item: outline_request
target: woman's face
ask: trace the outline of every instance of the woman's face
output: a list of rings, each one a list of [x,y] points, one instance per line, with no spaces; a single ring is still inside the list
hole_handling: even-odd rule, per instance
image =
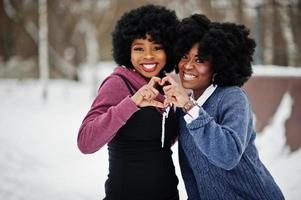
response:
[[[136,39],[132,42],[131,49],[131,61],[134,68],[143,76],[147,78],[150,78],[154,76],[158,76],[162,68],[165,66],[166,62],[166,54],[164,49],[162,45],[154,43],[149,35],[147,35],[146,39]]]
[[[207,87],[211,84],[213,71],[209,60],[203,61],[199,60],[198,56],[198,52],[199,44],[197,43],[192,46],[192,47],[188,53],[183,56],[182,57],[178,64],[179,70],[179,74],[183,87],[187,89],[192,89],[194,92],[194,94],[202,94]]]

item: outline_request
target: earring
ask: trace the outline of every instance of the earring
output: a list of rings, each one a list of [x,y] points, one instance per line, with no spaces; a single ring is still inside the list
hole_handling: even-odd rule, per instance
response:
[[[216,75],[218,74],[216,73],[215,72],[212,76],[212,83],[214,83]]]

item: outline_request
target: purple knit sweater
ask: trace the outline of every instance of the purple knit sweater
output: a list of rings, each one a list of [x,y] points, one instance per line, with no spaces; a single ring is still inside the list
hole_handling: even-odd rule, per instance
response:
[[[104,84],[100,87],[97,95],[89,111],[81,124],[77,141],[78,146],[81,152],[87,154],[96,152],[113,138],[117,132],[138,109],[139,109],[130,98],[130,92],[122,79],[115,74],[120,74],[126,77],[135,91],[139,90],[143,85],[147,84],[147,80],[136,72],[119,66],[114,71],[111,75],[104,80]],[[162,102],[164,96],[160,94],[155,99]]]

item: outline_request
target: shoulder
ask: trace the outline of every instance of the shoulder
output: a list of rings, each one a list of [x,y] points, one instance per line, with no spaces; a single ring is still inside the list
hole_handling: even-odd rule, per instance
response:
[[[237,86],[226,86],[224,87],[218,87],[217,90],[218,91],[221,93],[225,94],[232,93],[240,93],[244,91],[239,87]]]
[[[232,87],[220,87],[217,91],[218,94],[219,92],[219,99],[215,102],[216,106],[215,105],[218,121],[220,122],[224,121],[226,119],[230,119],[236,121],[243,120],[243,119],[247,120],[253,117],[252,116],[251,106],[245,93],[240,87],[234,86],[230,86]]]
[[[229,86],[227,87],[218,87],[217,90],[218,95],[219,93],[220,98],[224,98],[222,99],[226,98],[224,97],[229,98],[229,97],[231,98],[227,100],[238,98],[248,99],[247,98],[245,91],[241,88],[237,86]]]
[[[219,99],[219,105],[224,106],[235,105],[233,104],[238,105],[245,106],[249,105],[249,101],[247,96],[245,92],[242,88],[235,86],[230,86],[228,87],[218,87],[217,90],[217,95]]]
[[[105,101],[111,101],[115,103],[116,104],[127,96],[131,94],[130,93],[123,79],[117,75],[113,74],[112,74],[109,76],[103,81],[98,90],[97,99],[101,99]]]
[[[99,88],[99,92],[104,91],[109,91],[114,92],[114,90],[118,90],[116,91],[122,90],[120,91],[121,93],[123,89],[124,91],[125,85],[125,84],[121,77],[115,74],[112,74],[105,79],[103,81]]]

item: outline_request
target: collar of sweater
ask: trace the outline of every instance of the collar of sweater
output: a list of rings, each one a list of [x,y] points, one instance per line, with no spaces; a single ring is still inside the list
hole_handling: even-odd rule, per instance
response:
[[[197,104],[200,106],[202,106],[213,93],[217,87],[217,85],[210,84],[212,85],[208,86],[201,96],[197,99]]]

